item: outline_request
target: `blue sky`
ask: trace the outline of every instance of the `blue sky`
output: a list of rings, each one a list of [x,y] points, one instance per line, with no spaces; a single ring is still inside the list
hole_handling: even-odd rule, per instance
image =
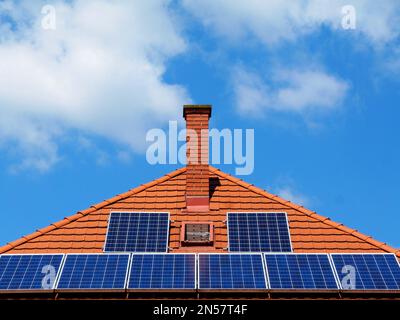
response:
[[[0,243],[6,243],[96,203],[167,173],[181,165],[150,166],[145,159],[146,144],[145,135],[150,128],[166,128],[169,120],[181,119],[183,103],[205,103],[213,105],[212,128],[255,128],[255,171],[241,178],[273,193],[280,195],[396,247],[400,247],[397,227],[400,222],[397,202],[400,192],[400,148],[397,140],[400,135],[399,84],[400,65],[399,32],[400,5],[393,0],[377,4],[373,1],[280,1],[264,3],[255,0],[244,3],[218,0],[198,2],[187,0],[182,1],[111,2],[101,1],[54,1],[56,30],[43,30],[41,9],[46,2],[29,3],[0,1],[0,143],[0,189],[2,203],[0,233]],[[357,20],[354,31],[341,28],[343,4],[354,5]],[[235,166],[221,165],[221,169],[233,174]]]

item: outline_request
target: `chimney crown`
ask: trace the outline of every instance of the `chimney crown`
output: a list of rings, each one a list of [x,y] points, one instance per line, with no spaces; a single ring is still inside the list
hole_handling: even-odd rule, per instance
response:
[[[187,119],[187,115],[194,114],[207,114],[209,119],[211,116],[212,105],[184,105],[183,108],[183,115],[185,119]]]

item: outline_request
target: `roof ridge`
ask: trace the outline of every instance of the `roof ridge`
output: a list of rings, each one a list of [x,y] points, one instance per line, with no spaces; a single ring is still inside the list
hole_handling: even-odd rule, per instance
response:
[[[135,194],[143,191],[153,186],[166,181],[181,174],[186,171],[186,167],[182,167],[163,176],[159,178],[131,189],[126,192],[120,194],[96,204],[92,205],[88,208],[80,211],[57,222],[53,223],[46,227],[37,230],[33,233],[24,236],[14,241],[8,243],[4,246],[0,247],[0,254],[8,251],[28,241],[64,226],[78,219],[102,208],[117,201],[124,199]]]
[[[251,191],[276,201],[328,225],[360,239],[378,248],[387,252],[393,253],[400,258],[400,249],[396,249],[382,242],[376,240],[369,236],[363,234],[354,229],[349,228],[339,223],[332,221],[327,217],[317,214],[316,212],[295,204],[269,192],[244,181],[209,165],[210,172],[214,173]],[[182,167],[159,178],[144,184],[96,204],[92,205],[87,209],[79,211],[73,215],[66,217],[63,219],[28,235],[23,236],[16,240],[11,242],[0,248],[0,254],[8,251],[28,241],[64,226],[78,219],[106,206],[145,190],[160,183],[164,182],[185,172],[187,167]]]
[[[209,167],[210,171],[227,179],[254,192],[272,199],[280,203],[288,206],[294,209],[318,220],[328,225],[358,238],[373,245],[378,248],[388,252],[393,253],[398,257],[400,257],[400,250],[392,247],[383,242],[374,239],[370,236],[365,235],[358,231],[345,226],[343,224],[339,223],[333,221],[329,218],[316,213],[316,212],[299,205],[297,205],[276,195],[274,195],[262,189],[233,176],[218,169],[210,165]]]

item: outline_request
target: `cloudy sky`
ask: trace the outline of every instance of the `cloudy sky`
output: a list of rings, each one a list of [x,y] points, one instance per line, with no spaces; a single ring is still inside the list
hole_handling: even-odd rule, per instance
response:
[[[180,165],[151,166],[146,160],[146,132],[153,128],[166,128],[169,120],[181,119],[183,103],[213,104],[212,126],[219,128],[255,129],[255,170],[245,180],[395,246],[400,247],[397,227],[400,221],[397,202],[400,192],[399,98],[400,52],[399,42],[400,4],[394,0],[375,1],[371,0],[235,1],[222,0],[138,1],[12,1],[0,1],[0,187],[2,203],[0,241],[5,243],[114,195],[168,173]],[[343,28],[348,12],[354,9],[355,29]],[[234,174],[234,166],[222,165],[223,170]]]

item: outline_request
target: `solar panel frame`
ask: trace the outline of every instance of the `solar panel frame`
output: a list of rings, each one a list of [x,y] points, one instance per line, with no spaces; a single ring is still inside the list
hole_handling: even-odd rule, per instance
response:
[[[150,253],[156,253],[158,252],[140,251],[106,251],[106,247],[108,240],[110,225],[111,217],[113,213],[130,214],[138,213],[137,214],[143,213],[146,214],[167,214],[168,218],[167,217],[168,224],[167,222],[166,246],[165,251],[158,253],[167,253],[169,248],[169,243],[170,221],[170,212],[164,211],[123,211],[117,210],[119,211],[111,211],[108,217],[107,225],[106,236],[103,247],[103,253],[130,253],[134,252],[143,253],[149,252]]]
[[[34,293],[47,293],[54,292],[56,287],[57,282],[62,270],[65,258],[66,255],[61,253],[36,253],[28,254],[30,253],[15,254],[11,254],[5,253],[7,254],[1,254],[0,257],[0,261],[3,257],[12,256],[61,256],[61,260],[58,269],[56,273],[55,279],[53,283],[52,288],[48,289],[38,288],[22,288],[4,289],[0,289],[0,292],[15,293],[25,292]]]
[[[377,292],[394,292],[399,293],[400,289],[390,289],[374,288],[376,289],[371,288],[365,289],[361,288],[351,289],[344,289],[340,280],[340,277],[334,261],[333,256],[338,255],[349,255],[353,256],[362,255],[384,255],[393,256],[399,267],[400,269],[400,263],[397,257],[394,253],[375,253],[371,252],[367,253],[357,252],[358,253],[341,252],[337,252],[333,253],[329,253],[329,254],[334,271],[336,275],[340,290],[344,292],[364,292],[368,291]]]
[[[265,267],[269,290],[278,292],[282,291],[283,292],[292,291],[303,292],[307,291],[318,292],[335,292],[340,290],[340,286],[335,269],[328,253],[317,253],[319,252],[306,253],[281,252],[275,253],[271,252],[264,252],[263,255],[263,260]],[[275,255],[301,256],[300,255],[306,256],[315,255],[321,255],[326,256],[336,284],[336,288],[279,288],[272,288],[270,277],[270,273],[266,259],[267,254],[272,256]]]
[[[128,292],[160,292],[158,291],[167,292],[189,292],[196,291],[198,287],[198,254],[189,252],[170,253],[148,252],[138,252],[136,253],[131,253],[130,255],[131,257],[126,284],[126,288]],[[194,287],[192,288],[129,288],[130,279],[132,270],[133,258],[136,255],[190,255],[194,256]]]
[[[129,269],[131,260],[130,257],[130,253],[124,252],[121,253],[113,252],[101,253],[77,253],[65,254],[65,255],[62,267],[60,270],[57,280],[55,283],[54,290],[58,292],[114,292],[125,292],[126,289],[127,279]],[[128,256],[128,261],[127,266],[125,271],[125,275],[123,288],[58,288],[61,279],[62,273],[66,264],[67,256],[83,256],[97,255],[100,256],[111,255]]]
[[[209,253],[203,252],[205,253],[197,253],[197,269],[198,267],[197,276],[197,290],[200,292],[265,292],[269,289],[267,276],[266,272],[265,263],[261,252],[244,252],[238,253],[240,252],[219,253],[217,252]],[[200,288],[200,255],[227,255],[225,256],[233,255],[253,255],[260,256],[263,272],[265,288],[232,288],[234,289],[226,288]]]
[[[63,254],[63,258],[60,266],[59,271],[56,278],[53,288],[54,292],[56,290],[57,286],[63,270],[64,268],[65,263],[67,256],[67,254]]]
[[[227,219],[226,219],[228,243],[228,252],[232,253],[237,252],[258,252],[262,253],[266,251],[259,250],[261,251],[231,251],[230,233],[229,230],[229,215],[232,214],[261,214],[259,213],[268,214],[278,214],[276,213],[284,214],[286,222],[286,226],[287,226],[290,251],[270,251],[273,252],[282,253],[280,252],[288,253],[293,252],[293,248],[292,243],[290,230],[288,216],[287,212],[283,211],[276,212],[270,211],[234,211],[236,212],[231,211],[226,213],[226,215]]]

